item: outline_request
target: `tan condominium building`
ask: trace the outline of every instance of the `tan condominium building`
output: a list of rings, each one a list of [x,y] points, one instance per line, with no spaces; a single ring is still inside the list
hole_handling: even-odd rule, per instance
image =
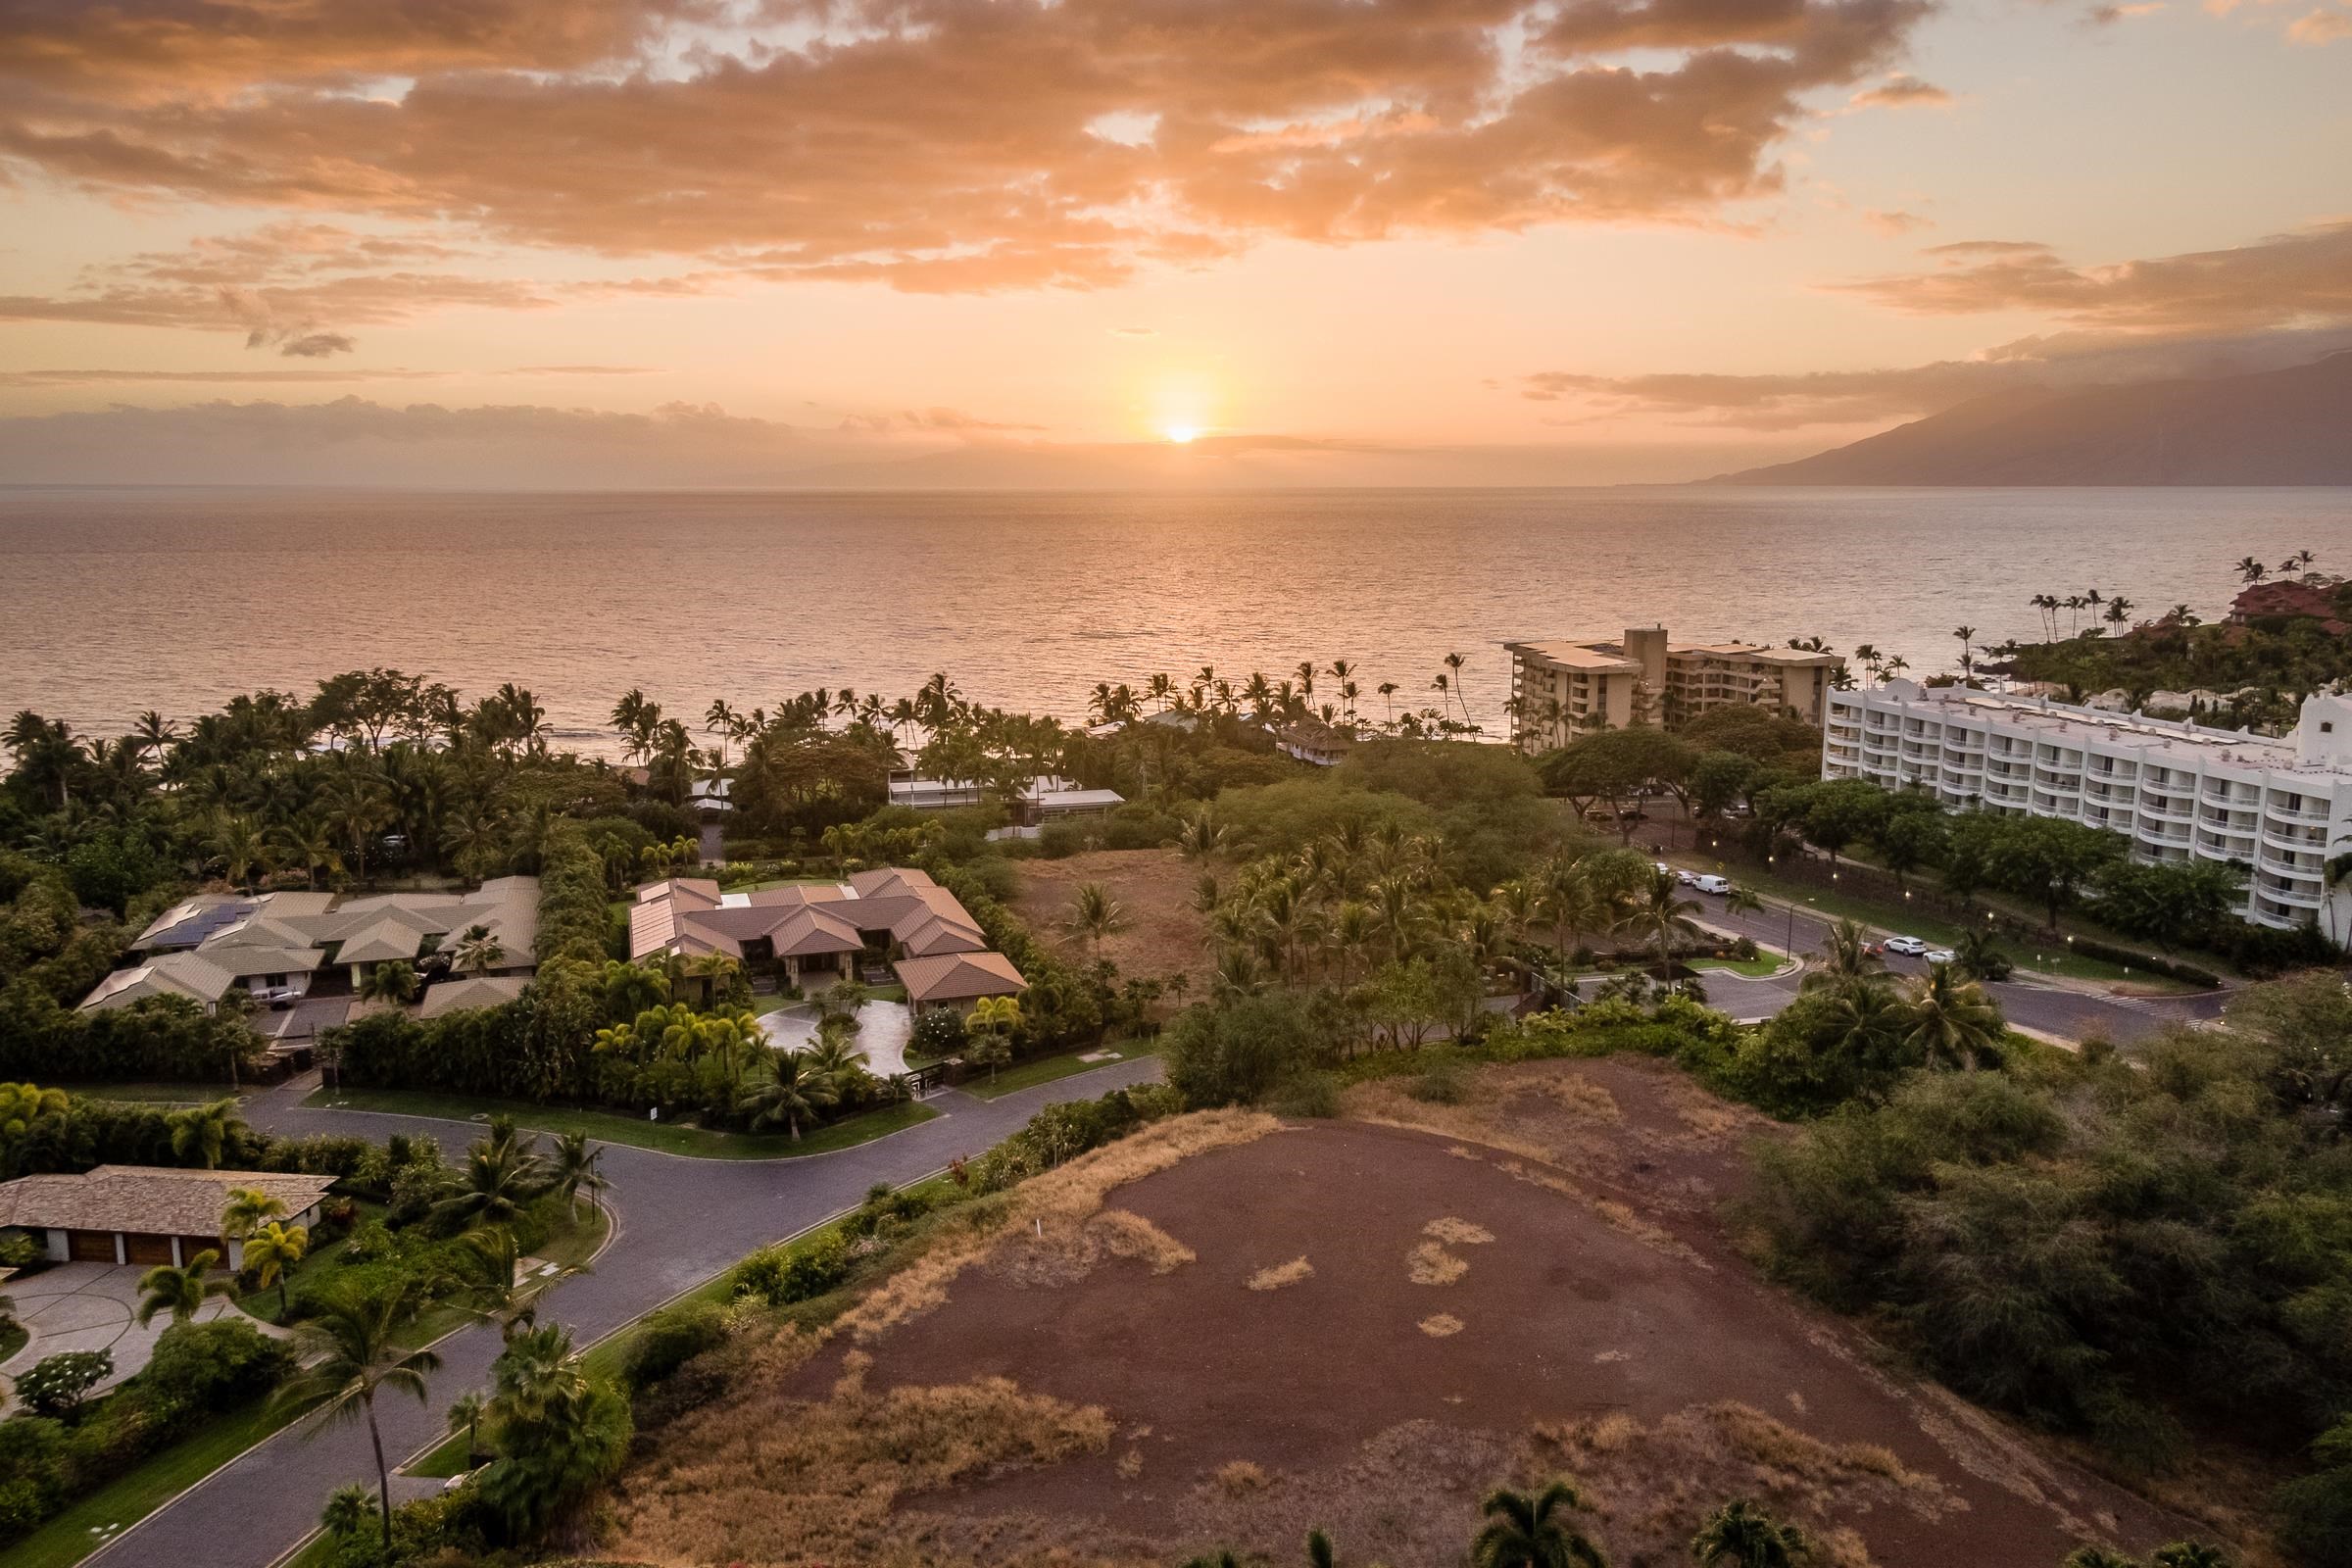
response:
[[[1555,748],[1586,732],[1644,722],[1671,726],[1707,710],[1728,705],[1760,706],[1819,725],[1844,661],[1834,653],[1740,643],[1673,643],[1663,626],[1628,628],[1620,638],[1505,643],[1513,662],[1514,739],[1531,753]]]

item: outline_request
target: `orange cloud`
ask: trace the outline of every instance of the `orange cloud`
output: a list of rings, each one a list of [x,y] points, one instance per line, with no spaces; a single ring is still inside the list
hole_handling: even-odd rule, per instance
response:
[[[1854,94],[1850,102],[1855,107],[1900,108],[1905,107],[1948,107],[1953,101],[1952,95],[1943,88],[1899,73],[1890,76],[1883,83]]]
[[[2071,266],[2046,246],[2029,242],[1977,241],[1935,247],[1926,253],[1943,264],[1934,270],[1860,279],[1829,286],[1912,315],[1960,315],[2011,310],[2041,311],[2070,325],[2126,333],[2199,333],[2352,319],[2352,220],[2321,224],[2233,248],[2092,267]]]
[[[1929,0],[1199,0],[1177,8],[1105,0],[769,0],[749,43],[718,27],[717,0],[499,0],[461,6],[349,7],[318,0],[131,1],[0,17],[0,81],[14,80],[0,123],[0,172],[38,173],[87,190],[444,225],[501,240],[611,253],[691,256],[708,268],[760,276],[872,280],[931,292],[1113,284],[1145,265],[1199,265],[1273,235],[1347,244],[1407,233],[1471,233],[1575,220],[1718,220],[1727,206],[1781,189],[1775,147],[1808,114],[1806,95],[1873,79],[1894,62]],[[1900,76],[1872,91],[1891,101],[1930,102],[1936,90]]]

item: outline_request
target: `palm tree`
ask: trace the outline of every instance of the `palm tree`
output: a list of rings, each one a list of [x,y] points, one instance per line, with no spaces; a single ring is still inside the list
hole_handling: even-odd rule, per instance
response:
[[[280,1321],[290,1315],[290,1294],[288,1273],[306,1257],[310,1239],[309,1227],[271,1220],[244,1241],[242,1255],[243,1266],[255,1272],[260,1288],[266,1290],[273,1284],[280,1290]]]
[[[1801,989],[1813,990],[1825,987],[1874,981],[1884,975],[1885,959],[1875,951],[1867,929],[1851,918],[1841,918],[1830,927],[1821,950],[1814,955],[1818,964],[1801,982]]]
[[[1813,1554],[1810,1540],[1794,1526],[1778,1523],[1742,1498],[1725,1504],[1707,1519],[1690,1544],[1692,1560],[1709,1568],[1727,1564],[1741,1568],[1792,1568]]]
[[[320,1525],[329,1537],[338,1542],[347,1539],[363,1526],[375,1506],[374,1498],[364,1486],[350,1482],[331,1493],[321,1512]]]
[[[511,1224],[521,1215],[530,1202],[548,1191],[551,1177],[545,1160],[535,1152],[536,1138],[519,1139],[511,1121],[494,1118],[489,1137],[471,1144],[466,1165],[450,1177],[450,1192],[433,1205],[432,1213],[446,1223]]]
[[[1726,911],[1739,917],[1743,929],[1749,914],[1761,912],[1764,907],[1762,899],[1751,889],[1741,886],[1735,886],[1723,897]]]
[[[1471,716],[1467,708],[1466,691],[1462,682],[1462,673],[1467,657],[1457,652],[1449,652],[1443,660],[1451,677],[1451,684],[1454,697],[1461,707],[1463,723],[1467,726],[1471,723]]]
[[[1972,645],[1978,629],[1973,626],[1964,624],[1955,628],[1953,635],[1961,643],[1962,649],[1960,667],[1964,679],[1969,675],[1973,668]]]
[[[2262,563],[2249,555],[2242,558],[2235,567],[2243,582],[2249,586],[2259,582],[2269,574],[2268,569]]]
[[[978,1049],[970,1054],[975,1061],[984,1061],[990,1067],[991,1083],[995,1081],[998,1066],[1008,1057],[1010,1037],[1022,1021],[1021,1009],[1015,997],[983,997],[976,1002],[967,1021],[967,1027],[976,1038]]]
[[[754,1090],[748,1102],[752,1110],[750,1125],[754,1131],[767,1130],[780,1122],[786,1126],[793,1142],[800,1141],[802,1123],[811,1121],[836,1100],[833,1083],[821,1075],[810,1071],[801,1054],[778,1054],[773,1060],[771,1077]]]
[[[240,1241],[250,1236],[264,1222],[283,1217],[288,1211],[285,1202],[258,1189],[247,1187],[227,1191],[220,1232],[225,1240]]]
[[[1088,882],[1077,889],[1066,924],[1068,930],[1087,939],[1091,958],[1100,962],[1102,943],[1104,939],[1125,929],[1128,921],[1123,907],[1100,882]]]
[[[588,1195],[592,1210],[601,1206],[603,1195],[611,1190],[611,1180],[601,1170],[602,1148],[592,1144],[585,1132],[573,1132],[558,1136],[553,1160],[553,1191],[561,1194],[567,1205],[576,1207],[578,1196],[584,1192]]]
[[[1660,978],[1666,978],[1671,966],[1672,941],[1677,936],[1695,938],[1701,935],[1700,928],[1689,916],[1702,907],[1695,900],[1682,898],[1680,880],[1670,871],[1654,870],[1647,886],[1642,889],[1627,922],[1649,932],[1656,943]]]
[[[208,1299],[234,1296],[235,1288],[231,1280],[211,1276],[211,1271],[220,1260],[219,1250],[207,1249],[194,1253],[183,1266],[160,1265],[147,1271],[140,1279],[141,1301],[135,1319],[144,1328],[158,1313],[167,1313],[174,1324],[189,1322]]]
[[[2117,629],[2116,634],[2120,636],[2129,623],[2131,612],[2134,607],[2133,602],[2123,596],[2118,596],[2110,601],[2103,618]]]
[[[487,925],[473,924],[465,929],[452,953],[452,966],[460,972],[478,975],[501,965],[506,956],[503,945]]]
[[[467,1391],[453,1401],[446,1415],[447,1430],[454,1436],[463,1433],[466,1441],[466,1464],[469,1469],[480,1459],[478,1437],[480,1424],[489,1408],[489,1401],[479,1391]]]
[[[348,1288],[319,1293],[318,1314],[295,1327],[299,1357],[305,1369],[280,1389],[277,1398],[283,1408],[320,1411],[320,1425],[339,1420],[366,1419],[379,1473],[378,1496],[384,1544],[388,1550],[392,1542],[387,1462],[375,1411],[376,1395],[386,1390],[413,1395],[421,1404],[427,1396],[426,1377],[440,1366],[439,1357],[430,1350],[407,1350],[396,1342],[410,1311],[409,1287],[405,1285],[366,1292]]]
[[[389,960],[376,964],[365,974],[359,992],[362,1000],[395,1005],[404,1005],[414,1000],[418,988],[418,978],[414,964],[407,960]]]
[[[167,1120],[173,1156],[183,1162],[207,1170],[219,1168],[229,1134],[245,1125],[235,1114],[236,1101],[228,1097],[204,1105],[188,1107],[169,1114]]]
[[[1574,1527],[1565,1516],[1588,1506],[1578,1488],[1566,1480],[1555,1480],[1536,1495],[1500,1489],[1488,1495],[1482,1509],[1487,1521],[1471,1544],[1473,1568],[1606,1568],[1606,1558],[1600,1548]]]
[[[1914,984],[1905,1004],[1905,1043],[1918,1051],[1933,1065],[1955,1065],[1965,1071],[1976,1071],[1980,1055],[1994,1049],[2005,1028],[2000,1010],[1979,983],[1963,978],[1951,962],[1936,962]]]

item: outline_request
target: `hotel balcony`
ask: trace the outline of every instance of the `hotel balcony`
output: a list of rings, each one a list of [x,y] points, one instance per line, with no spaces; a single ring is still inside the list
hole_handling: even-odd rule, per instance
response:
[[[2329,845],[2327,835],[2321,830],[2278,826],[2266,821],[2261,828],[2260,835],[2262,842],[2269,847],[2292,853],[2307,853],[2323,851]]]

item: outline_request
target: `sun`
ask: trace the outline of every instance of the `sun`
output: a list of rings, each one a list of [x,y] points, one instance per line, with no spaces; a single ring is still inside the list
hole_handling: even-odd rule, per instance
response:
[[[1188,424],[1174,424],[1166,427],[1163,433],[1170,442],[1181,445],[1193,442],[1200,433],[1198,427]]]

